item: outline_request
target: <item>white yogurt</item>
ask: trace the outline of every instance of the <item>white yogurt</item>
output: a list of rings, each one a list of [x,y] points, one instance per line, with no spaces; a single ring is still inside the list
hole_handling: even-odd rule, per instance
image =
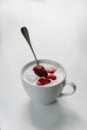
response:
[[[45,66],[43,67],[47,70],[50,69],[48,70],[56,69],[56,71],[52,74],[55,75],[57,77],[56,80],[51,80],[51,82],[45,85],[42,86],[48,86],[53,85],[57,83],[60,83],[64,78],[64,74],[61,68],[54,65],[52,65],[48,63],[42,63],[39,65]],[[30,83],[28,84],[37,85],[38,86],[37,82],[41,77],[38,76],[34,73],[33,68],[33,67],[37,65],[35,64],[34,64],[30,66],[25,70],[24,75],[24,79],[28,82]]]

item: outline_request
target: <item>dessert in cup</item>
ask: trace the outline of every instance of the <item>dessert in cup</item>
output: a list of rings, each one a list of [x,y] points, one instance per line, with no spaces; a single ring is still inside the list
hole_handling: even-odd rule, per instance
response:
[[[58,62],[46,59],[40,59],[38,60],[35,53],[33,48],[29,37],[28,30],[26,27],[22,27],[21,30],[22,33],[26,40],[27,40],[28,44],[30,47],[34,56],[35,60],[30,62],[23,67],[21,73],[21,78],[23,85],[24,88],[27,94],[30,96],[31,100],[37,103],[41,104],[45,104],[45,105],[53,103],[58,97],[67,96],[72,95],[76,90],[76,85],[72,82],[68,82],[66,81],[67,75],[65,70],[63,66],[59,63]],[[62,93],[64,87],[67,86],[67,85],[73,88],[72,92],[68,93]]]

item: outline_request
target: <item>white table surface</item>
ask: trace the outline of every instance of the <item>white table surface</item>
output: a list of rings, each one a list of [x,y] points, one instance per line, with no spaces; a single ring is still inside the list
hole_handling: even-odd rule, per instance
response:
[[[0,34],[1,38],[0,43],[0,122],[1,130],[87,130],[87,1],[85,0],[13,0],[0,0]],[[54,60],[62,64],[65,68],[67,72],[67,80],[73,81],[77,86],[77,90],[74,95],[68,97],[64,97],[59,99],[53,104],[46,106],[35,105],[30,99],[25,92],[21,83],[20,76],[20,72],[22,67],[28,62],[34,59],[30,49],[27,44],[25,40],[21,34],[20,31],[21,26],[27,26],[29,30],[32,43],[38,58],[45,59],[43,58]]]

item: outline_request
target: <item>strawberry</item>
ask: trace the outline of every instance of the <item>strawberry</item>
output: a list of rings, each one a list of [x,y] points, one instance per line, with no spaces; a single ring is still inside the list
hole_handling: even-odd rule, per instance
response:
[[[53,73],[57,70],[55,69],[47,69],[47,72],[49,73]]]
[[[44,78],[40,78],[37,83],[39,85],[45,85],[51,82],[49,79]]]
[[[42,65],[38,65],[34,67],[33,70],[35,73],[37,75],[41,77],[43,77],[44,75],[44,77],[48,75],[47,71],[45,69]]]
[[[48,79],[56,80],[58,78],[54,75],[52,74],[45,77]]]

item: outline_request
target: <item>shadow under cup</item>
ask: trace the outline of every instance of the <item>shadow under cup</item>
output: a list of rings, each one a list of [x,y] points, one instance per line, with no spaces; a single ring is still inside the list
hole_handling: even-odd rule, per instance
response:
[[[67,75],[65,70],[62,65],[54,61],[49,60],[45,59],[38,60],[39,62],[39,64],[46,63],[52,65],[57,67],[55,68],[60,68],[62,71],[64,75],[62,80],[59,82],[55,82],[55,84],[44,86],[43,87],[41,86],[30,84],[27,80],[26,81],[24,77],[24,73],[31,65],[35,64],[35,61],[32,61],[24,66],[22,69],[21,74],[21,78],[23,86],[25,91],[31,99],[33,101],[36,103],[42,104],[45,105],[53,103],[56,99],[57,98],[63,96],[68,96],[73,94],[76,90],[76,85],[72,82],[68,82],[66,81],[66,77]],[[68,85],[72,87],[73,89],[73,91],[69,93],[62,93],[63,88],[66,86],[67,85]]]

